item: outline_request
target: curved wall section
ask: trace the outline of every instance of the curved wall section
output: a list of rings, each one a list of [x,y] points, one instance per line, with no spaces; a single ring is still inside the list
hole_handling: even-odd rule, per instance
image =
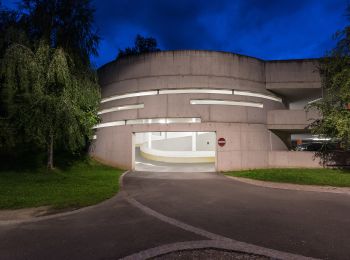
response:
[[[98,70],[102,92],[102,100],[100,108],[100,116],[102,121],[96,128],[96,139],[91,147],[92,155],[110,164],[129,169],[133,168],[133,133],[153,131],[190,131],[215,132],[218,138],[222,137],[226,138],[226,145],[222,147],[216,146],[217,162],[217,170],[225,170],[249,168],[269,167],[269,151],[288,150],[284,143],[272,132],[267,128],[267,116],[269,111],[287,109],[286,100],[282,97],[266,89],[266,61],[229,53],[204,51],[166,51],[137,56],[118,60],[105,65]],[[190,123],[188,119],[196,119]]]

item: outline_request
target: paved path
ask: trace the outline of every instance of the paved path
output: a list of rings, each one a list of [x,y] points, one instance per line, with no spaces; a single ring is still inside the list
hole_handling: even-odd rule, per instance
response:
[[[260,187],[235,181],[214,173],[166,173],[132,172],[124,177],[123,192],[114,198],[97,206],[78,213],[30,223],[0,225],[0,259],[115,259],[153,248],[147,252],[166,252],[166,250],[195,246],[200,247],[211,245],[255,250],[272,255],[280,251],[317,258],[330,259],[349,259],[350,251],[350,197],[346,195],[273,189]],[[293,259],[293,255],[280,253],[281,258]],[[279,251],[268,250],[263,248],[271,248]],[[255,247],[251,244],[262,247]]]

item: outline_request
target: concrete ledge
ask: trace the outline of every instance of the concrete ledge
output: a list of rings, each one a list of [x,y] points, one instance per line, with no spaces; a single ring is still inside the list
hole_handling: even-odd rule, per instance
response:
[[[175,163],[215,163],[215,157],[176,157],[160,156],[148,153],[146,153],[142,151],[140,151],[142,157],[143,157],[150,160],[162,162]]]
[[[153,149],[148,148],[146,145],[141,145],[140,150],[141,156],[145,158],[150,160],[162,162],[177,163],[215,163],[215,151],[168,151]]]
[[[294,259],[307,260],[316,259],[314,258],[302,256],[261,247],[237,241],[203,240],[199,241],[191,241],[174,243],[161,246],[142,251],[138,253],[120,259],[123,260],[146,259],[158,256],[173,252],[184,250],[203,249],[219,249],[261,256],[268,257],[273,259],[296,260]]]

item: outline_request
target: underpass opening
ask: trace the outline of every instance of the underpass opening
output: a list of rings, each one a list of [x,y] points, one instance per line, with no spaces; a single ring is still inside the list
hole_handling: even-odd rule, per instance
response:
[[[136,132],[133,137],[133,169],[137,171],[179,172],[214,172],[216,169],[216,132]]]

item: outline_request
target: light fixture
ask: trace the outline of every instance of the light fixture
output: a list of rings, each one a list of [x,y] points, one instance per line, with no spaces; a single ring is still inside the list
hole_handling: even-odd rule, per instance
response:
[[[167,89],[159,90],[159,94],[189,94],[193,93],[202,94],[232,94],[232,90],[224,89],[204,89],[197,88],[199,89]]]
[[[233,93],[234,95],[247,96],[258,97],[275,101],[280,102],[282,102],[282,99],[278,97],[270,95],[263,94],[254,92],[246,91],[234,90]]]
[[[308,102],[308,104],[311,104],[319,101],[323,99],[321,98],[319,98]]]
[[[199,100],[190,100],[190,104],[197,105],[221,105],[238,106],[255,107],[259,108],[263,108],[263,104],[261,103],[252,102],[238,101],[219,100],[201,99],[197,99]]]
[[[111,96],[107,98],[102,99],[101,102],[102,103],[108,102],[110,101],[122,99],[127,98],[143,96],[157,95],[158,93],[158,91],[157,90],[154,90],[150,91],[146,91],[130,93],[119,95]]]
[[[145,124],[165,124],[184,123],[200,123],[202,119],[198,118],[154,118],[152,119],[136,119],[126,120],[126,124],[128,125]]]
[[[116,121],[104,123],[98,124],[97,125],[93,127],[93,129],[104,128],[104,127],[119,126],[125,125],[125,121],[124,120],[122,121]]]
[[[104,109],[98,112],[97,114],[99,115],[112,112],[125,110],[138,109],[144,108],[144,104],[136,104],[134,105],[129,105],[114,107],[108,109]]]

